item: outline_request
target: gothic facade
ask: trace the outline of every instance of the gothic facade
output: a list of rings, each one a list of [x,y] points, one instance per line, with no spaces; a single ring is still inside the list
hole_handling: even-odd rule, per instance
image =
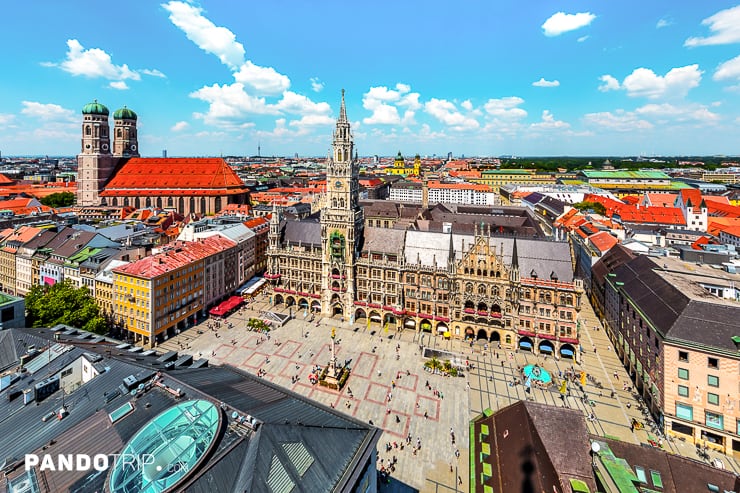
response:
[[[271,281],[273,304],[291,306],[306,315],[311,312],[355,324],[366,324],[387,331],[411,330],[470,340],[484,340],[507,349],[515,348],[570,358],[578,358],[579,333],[577,320],[583,291],[582,281],[573,278],[568,243],[494,236],[490,227],[476,227],[473,234],[456,234],[451,231],[434,232],[371,227],[364,224],[362,207],[358,203],[358,166],[342,93],[340,114],[334,131],[332,149],[327,165],[327,194],[324,206],[320,213],[302,220],[283,221],[279,209],[274,208],[270,224],[267,270],[265,277]]]

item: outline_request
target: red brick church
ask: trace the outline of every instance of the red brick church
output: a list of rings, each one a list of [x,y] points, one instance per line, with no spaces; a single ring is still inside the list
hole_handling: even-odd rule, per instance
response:
[[[176,210],[185,215],[192,213],[204,215],[217,213],[230,204],[248,204],[248,189],[230,166],[222,158],[139,158],[136,113],[125,107],[115,111],[111,145],[111,135],[108,121],[109,109],[96,101],[83,106],[82,149],[78,156],[77,205],[86,206],[110,205],[114,206],[153,207]]]

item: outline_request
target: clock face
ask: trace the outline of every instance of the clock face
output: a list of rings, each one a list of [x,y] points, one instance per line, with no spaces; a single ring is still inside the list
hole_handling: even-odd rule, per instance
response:
[[[338,180],[334,184],[335,188],[340,189],[342,188],[343,184],[342,182]]]

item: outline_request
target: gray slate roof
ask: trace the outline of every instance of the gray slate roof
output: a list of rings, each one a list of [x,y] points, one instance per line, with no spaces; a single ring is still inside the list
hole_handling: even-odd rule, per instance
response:
[[[363,251],[381,253],[397,254],[403,250],[406,231],[393,229],[370,227],[364,228],[364,238]]]
[[[179,368],[162,372],[162,383],[183,390],[185,399],[206,399],[217,405],[223,403],[223,425],[213,452],[180,488],[187,491],[206,492],[272,492],[269,485],[279,480],[292,481],[297,492],[341,491],[358,480],[362,466],[380,438],[380,430],[254,376],[229,367],[202,368]],[[24,406],[22,396],[7,400],[8,388],[0,393],[0,469],[4,462],[15,463],[29,453],[116,453],[153,417],[176,403],[176,398],[155,386],[135,397],[119,388],[127,376],[134,375],[139,382],[150,378],[160,366],[155,364],[156,356],[142,357],[105,344],[85,345],[77,338],[54,341],[50,330],[8,329],[0,333],[0,353],[5,361],[17,360],[17,355],[25,351],[22,342],[42,348],[49,344],[68,343],[72,348],[33,375],[29,374],[14,385],[16,389],[31,388],[34,382],[57,372],[67,364],[82,356],[102,360],[94,365],[103,373],[63,397],[70,414],[63,419],[40,419],[61,408],[62,393],[57,391],[39,403]],[[51,473],[47,480],[53,491],[93,492],[103,490],[106,475],[93,472]],[[230,425],[229,416],[233,410],[256,417],[261,423],[250,432],[237,432]],[[127,402],[134,403],[134,411],[111,426],[107,414]],[[12,476],[24,473],[21,466]]]
[[[285,221],[283,240],[285,244],[297,244],[317,246],[321,246],[321,226],[316,218],[308,218],[300,221]]]
[[[737,351],[731,337],[740,335],[738,324],[740,318],[740,304],[715,297],[690,281],[689,276],[683,276],[662,270],[661,263],[669,261],[645,256],[639,256],[617,268],[615,281],[625,283],[621,287],[625,294],[630,297],[664,337],[678,339],[731,351]]]
[[[549,278],[551,271],[555,273],[561,282],[571,282],[573,278],[570,249],[568,243],[517,238],[518,258],[521,276],[529,277],[531,272],[535,271],[539,278]],[[422,265],[432,266],[435,259],[439,267],[446,268],[450,254],[450,234],[418,231],[408,231],[406,235],[405,250],[404,254],[406,262],[415,264],[419,260]],[[511,264],[514,237],[490,237],[490,245],[496,248],[497,253],[503,252],[503,257],[506,264]],[[461,235],[452,233],[452,239],[455,260],[461,260],[464,251],[469,250],[475,239],[474,235]]]

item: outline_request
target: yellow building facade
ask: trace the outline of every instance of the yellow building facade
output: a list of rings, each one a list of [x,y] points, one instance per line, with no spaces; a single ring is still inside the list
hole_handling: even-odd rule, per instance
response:
[[[421,166],[420,158],[419,154],[416,155],[412,167],[407,167],[405,160],[400,151],[399,151],[394,161],[393,167],[386,170],[388,174],[406,176],[420,176]]]

